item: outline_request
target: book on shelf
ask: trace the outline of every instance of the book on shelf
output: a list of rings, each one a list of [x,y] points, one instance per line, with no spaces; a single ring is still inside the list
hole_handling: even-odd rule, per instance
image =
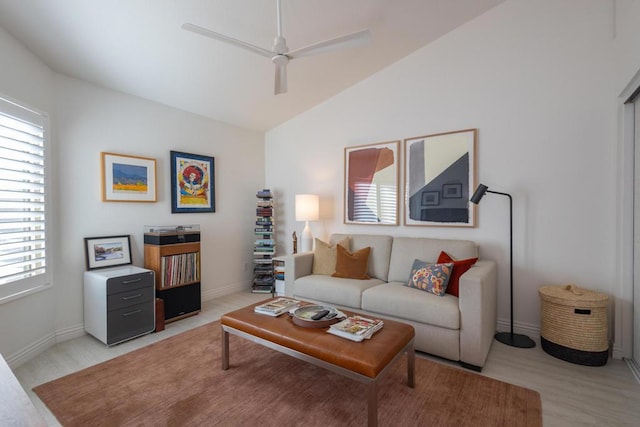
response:
[[[298,306],[300,303],[300,301],[289,298],[281,297],[276,299],[260,305],[256,306],[253,310],[257,313],[264,314],[275,317],[287,312],[294,307]]]
[[[343,320],[330,326],[327,332],[359,343],[365,339],[370,339],[372,335],[383,327],[383,321],[379,319],[371,319],[360,316],[350,316]]]
[[[275,240],[273,239],[259,239],[255,241],[255,245],[264,246],[271,246],[275,245]]]

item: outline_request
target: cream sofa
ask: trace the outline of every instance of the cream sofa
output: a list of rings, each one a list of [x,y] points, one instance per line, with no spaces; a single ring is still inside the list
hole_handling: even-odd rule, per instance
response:
[[[478,247],[473,241],[424,238],[394,237],[384,235],[346,234],[333,234],[329,240],[332,245],[350,235],[350,250],[354,251],[366,247],[371,247],[368,266],[368,280],[338,278],[327,275],[312,274],[314,252],[307,252],[288,256],[285,260],[285,295],[301,299],[325,303],[345,309],[400,321],[410,324],[416,329],[415,348],[420,351],[456,361],[469,369],[482,370],[493,339],[496,325],[497,283],[495,261],[479,260],[460,278],[459,298],[448,294],[440,296],[406,286],[414,259],[435,263],[442,250],[457,260],[478,257]]]

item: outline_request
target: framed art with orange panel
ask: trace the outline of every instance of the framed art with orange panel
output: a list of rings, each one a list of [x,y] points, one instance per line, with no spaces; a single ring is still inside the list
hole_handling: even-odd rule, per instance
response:
[[[386,142],[345,148],[344,153],[345,158],[344,219],[345,224],[390,225],[398,225],[398,200],[399,188],[398,184],[399,172],[399,141]]]

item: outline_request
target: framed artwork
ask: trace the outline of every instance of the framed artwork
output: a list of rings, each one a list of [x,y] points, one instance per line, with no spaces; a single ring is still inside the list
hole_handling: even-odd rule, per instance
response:
[[[171,183],[172,213],[215,212],[214,157],[172,151],[170,152],[171,162]]]
[[[344,223],[349,224],[363,224],[398,225],[399,163],[398,157],[400,141],[393,141],[360,146],[344,148],[345,164],[344,191]]]
[[[476,164],[475,155],[477,136],[477,128],[404,139],[405,180],[404,185],[404,225],[437,226],[475,227],[476,207],[469,199],[476,186]]]
[[[109,236],[85,238],[85,250],[86,266],[87,270],[131,264],[130,239],[130,235],[123,235],[121,236]]]
[[[102,152],[101,157],[102,181],[102,201],[107,202],[157,202],[156,181],[156,159],[150,158]]]

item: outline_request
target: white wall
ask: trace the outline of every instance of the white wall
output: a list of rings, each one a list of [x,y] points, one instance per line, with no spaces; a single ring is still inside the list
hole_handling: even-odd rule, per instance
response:
[[[499,267],[499,324],[504,329],[509,317],[508,203],[506,198],[488,194],[479,207],[479,225],[476,229],[433,227],[348,226],[343,224],[343,147],[470,128],[479,128],[477,151],[479,180],[494,190],[511,193],[514,198],[514,230],[515,318],[518,329],[535,333],[539,325],[539,286],[571,283],[611,293],[615,277],[616,106],[613,3],[599,0],[510,0],[319,106],[266,133],[266,185],[274,189],[282,202],[278,213],[280,237],[291,252],[290,234],[293,229],[301,230],[303,224],[293,221],[293,197],[299,192],[320,194],[325,213],[323,221],[311,224],[314,235],[325,239],[332,232],[367,233],[469,239],[479,242],[482,257],[497,260]]]
[[[83,333],[82,275],[85,269],[83,237],[131,234],[133,264],[143,266],[143,226],[149,225],[199,224],[201,228],[202,274],[203,300],[242,289],[250,289],[255,194],[264,184],[264,135],[106,89],[52,72],[5,32],[0,29],[0,48],[5,66],[0,67],[0,92],[44,110],[51,115],[52,145],[53,211],[52,246],[53,289],[0,305],[0,351],[13,367],[51,344]],[[155,158],[157,162],[158,203],[105,203],[101,202],[100,155],[102,151]],[[216,213],[171,214],[169,150],[213,156],[215,160]]]
[[[58,143],[56,171],[58,193],[57,204],[58,230],[61,251],[56,253],[57,327],[82,326],[82,276],[84,269],[83,237],[131,234],[133,264],[143,266],[143,225],[199,224],[201,228],[202,274],[202,292],[205,299],[249,287],[250,271],[243,271],[244,263],[250,262],[256,191],[264,185],[264,147],[262,135],[130,96],[99,88],[81,81],[58,75],[55,80],[55,138]],[[102,151],[157,158],[158,203],[103,203],[100,194],[100,155]],[[172,214],[170,191],[170,150],[206,155],[215,157],[215,213]]]

